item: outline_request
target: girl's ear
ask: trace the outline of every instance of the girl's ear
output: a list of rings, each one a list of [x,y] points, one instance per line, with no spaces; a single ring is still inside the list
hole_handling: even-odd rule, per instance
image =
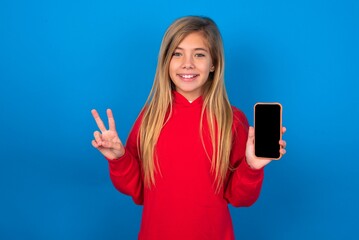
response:
[[[210,68],[210,72],[214,72],[215,68],[212,64],[212,67]]]

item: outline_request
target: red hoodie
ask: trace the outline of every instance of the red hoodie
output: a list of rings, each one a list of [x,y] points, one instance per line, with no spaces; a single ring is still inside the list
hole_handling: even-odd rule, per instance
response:
[[[191,103],[178,92],[174,92],[174,99],[172,115],[161,131],[156,147],[159,169],[155,174],[155,185],[150,188],[144,186],[141,168],[141,160],[138,154],[137,137],[141,121],[141,117],[136,121],[127,141],[125,155],[115,160],[109,160],[110,176],[114,185],[119,191],[132,197],[135,203],[143,205],[142,221],[138,239],[143,240],[230,240],[234,239],[234,233],[228,205],[229,203],[236,207],[252,205],[258,199],[263,179],[263,170],[253,170],[246,164],[245,151],[248,132],[248,123],[244,114],[236,108],[232,107],[234,115],[233,124],[233,143],[230,158],[230,164],[235,170],[229,171],[223,187],[218,194],[215,191],[214,176],[211,172],[211,163],[202,144],[199,128],[203,101],[202,96]],[[204,123],[204,140],[207,151],[211,155],[211,143],[208,132],[208,126]]]

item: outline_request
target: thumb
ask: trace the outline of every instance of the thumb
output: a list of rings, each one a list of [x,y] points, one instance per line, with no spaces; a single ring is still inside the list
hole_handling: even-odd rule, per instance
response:
[[[247,143],[246,144],[246,154],[247,158],[253,156],[254,154],[254,129],[253,127],[249,127]]]
[[[248,135],[248,137],[247,144],[252,143],[254,143],[254,129],[251,125],[249,128]]]

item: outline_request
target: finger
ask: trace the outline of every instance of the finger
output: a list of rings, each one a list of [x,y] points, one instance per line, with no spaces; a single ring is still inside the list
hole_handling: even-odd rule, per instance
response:
[[[111,109],[107,109],[107,114],[109,126],[109,130],[116,131],[115,121],[113,115],[113,114]]]
[[[94,133],[94,139],[95,137],[94,141],[98,144],[96,145],[100,146],[102,145],[102,138],[100,132],[96,131]]]
[[[287,130],[286,127],[282,127],[282,133],[283,135],[286,131]]]
[[[96,122],[98,127],[101,131],[102,132],[106,131],[106,128],[98,113],[94,108],[92,111],[91,109],[91,112]]]
[[[286,148],[286,141],[282,140],[280,140],[279,143],[280,144],[282,148]]]
[[[100,147],[100,144],[99,146],[95,140],[91,140],[93,141],[91,142],[93,147],[96,148]]]
[[[280,153],[283,155],[286,154],[286,150],[284,149],[280,149]]]

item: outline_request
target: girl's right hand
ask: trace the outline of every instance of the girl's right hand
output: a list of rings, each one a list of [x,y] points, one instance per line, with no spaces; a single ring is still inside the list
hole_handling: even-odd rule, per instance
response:
[[[107,158],[113,160],[117,159],[123,156],[125,152],[125,149],[117,133],[115,126],[115,121],[111,109],[107,109],[107,114],[109,127],[108,131],[106,128],[97,111],[94,108],[91,112],[96,122],[98,127],[101,132],[97,131],[94,132],[94,140],[92,140],[92,145],[96,148]]]

